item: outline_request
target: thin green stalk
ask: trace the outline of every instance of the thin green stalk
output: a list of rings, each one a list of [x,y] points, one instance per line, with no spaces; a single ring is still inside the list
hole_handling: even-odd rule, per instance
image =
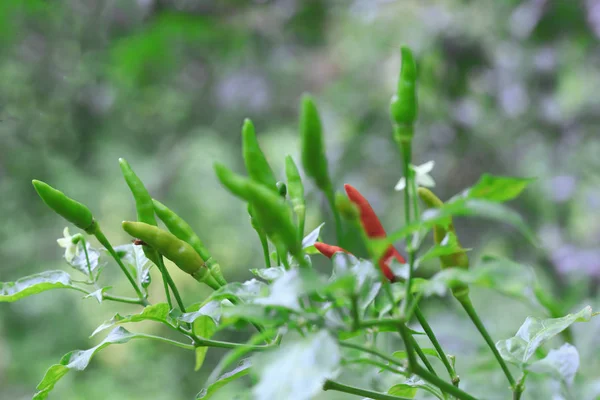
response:
[[[193,350],[196,348],[192,345],[191,345],[183,343],[173,340],[157,336],[148,334],[142,334],[138,333],[133,339],[142,338],[158,341],[174,345],[178,347],[183,348],[189,350]]]
[[[80,240],[82,243],[84,253],[88,270],[89,278],[92,283],[94,281],[92,272],[91,265],[87,248],[87,243],[85,237],[81,234]]]
[[[107,294],[103,294],[102,297],[104,300],[108,300],[117,302],[133,304],[137,304],[145,306],[149,305],[149,303],[144,299],[140,299],[130,298],[118,296]]]
[[[149,305],[148,301],[142,293],[140,289],[135,281],[108,240],[101,230],[97,223],[93,234],[97,239],[107,250],[115,260],[129,281],[143,305]]]
[[[476,398],[453,385],[432,374],[417,364],[413,346],[411,340],[409,340],[411,336],[405,325],[400,325],[399,332],[405,344],[409,366],[409,371],[436,386],[443,392],[450,394],[460,400],[477,400]]]
[[[486,329],[473,306],[469,296],[467,294],[462,296],[456,297],[486,342],[494,355],[507,378],[513,391],[516,391],[516,383],[507,365],[501,356],[495,345],[495,344]]]
[[[102,293],[102,300],[108,300],[122,303],[131,304],[136,304],[145,306],[151,304],[144,299],[135,298],[131,298],[118,296]],[[79,287],[74,286],[70,286],[69,288],[86,294],[87,295],[92,294],[89,291]]]
[[[232,349],[243,348],[252,351],[264,351],[273,348],[276,344],[258,345],[252,345],[245,343],[237,343],[222,341],[205,339],[199,337],[192,332],[188,330],[181,327],[177,327],[179,331],[192,339],[194,343],[192,348],[201,347],[212,347],[228,349]]]
[[[403,164],[403,172],[406,183],[404,190],[404,198],[405,220],[407,227],[411,221],[410,204],[411,206],[410,195],[410,190],[412,185],[413,177],[410,169],[412,157],[411,140],[404,139],[399,142],[400,150],[402,154]],[[411,290],[414,271],[414,251],[411,244],[407,246],[409,255],[408,274],[405,287],[406,293],[401,306],[401,315],[406,316],[409,309],[412,298]]]
[[[357,358],[353,359],[342,360],[342,365],[361,364],[370,364],[393,373],[402,375],[406,375],[406,371],[404,369],[400,369],[396,367],[393,367],[385,363],[377,361],[373,359],[363,358]]]
[[[437,376],[437,374],[435,370],[429,361],[419,345],[415,338],[411,334],[411,340],[413,341],[413,345],[416,352],[419,357],[423,362],[426,367],[429,371],[429,372]]]
[[[373,348],[364,346],[358,344],[347,342],[339,341],[339,346],[354,349],[367,353],[374,355],[378,357],[395,365],[403,368],[404,367],[403,363],[399,360],[393,357],[388,356],[384,354]]]
[[[173,293],[173,294],[182,313],[186,312],[185,306],[182,299],[177,287],[164,263],[163,257],[159,255],[158,259],[160,264],[159,269],[161,269],[161,272],[164,271],[163,277]],[[169,288],[164,288],[167,290]]]
[[[339,246],[344,247],[344,239],[342,221],[340,216],[335,206],[335,195],[332,187],[330,187],[326,190],[325,194],[330,207],[334,217],[335,226],[336,232],[336,236]]]
[[[356,295],[352,295],[351,300],[352,303],[351,307],[353,324],[352,329],[355,331],[359,329],[361,324],[360,319],[358,303],[358,299]]]
[[[305,222],[306,216],[306,208],[304,207],[298,207],[296,211],[296,212],[298,223],[299,240],[302,241],[304,237]]]
[[[259,238],[261,242],[266,268],[271,268],[271,264],[269,250],[268,242],[267,238],[265,234],[260,234],[259,232]]]
[[[169,286],[168,280],[166,278],[166,268],[163,261],[161,256],[156,252],[155,251],[157,262],[157,264],[156,265],[160,272],[162,277],[163,285],[165,294],[169,308],[170,311],[174,308],[172,302]],[[161,261],[158,261],[160,259]]]
[[[408,400],[408,398],[385,394],[342,384],[338,382],[327,380],[323,386],[323,390],[326,391],[331,390],[355,395],[364,397],[375,400]]]
[[[453,384],[458,387],[460,380],[454,369],[451,365],[446,354],[445,353],[427,320],[421,312],[419,308],[417,307],[414,312],[417,319],[437,352],[452,381]]]
[[[525,389],[525,380],[527,376],[527,372],[525,371],[521,376],[518,381],[516,385],[515,389],[513,393],[513,400],[520,400],[522,394]]]

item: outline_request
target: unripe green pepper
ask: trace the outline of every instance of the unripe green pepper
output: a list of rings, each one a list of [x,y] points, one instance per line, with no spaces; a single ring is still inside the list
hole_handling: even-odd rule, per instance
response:
[[[214,288],[219,288],[220,286],[209,273],[204,261],[191,245],[179,239],[170,232],[164,231],[155,226],[140,222],[123,221],[122,226],[124,231],[148,245],[152,247],[165,257],[177,265],[180,269],[194,277],[197,281],[205,283]]]
[[[418,107],[416,87],[417,72],[416,65],[412,52],[408,47],[403,46],[401,49],[401,67],[397,91],[396,95],[392,98],[390,110],[393,121],[398,125],[413,125],[417,119]]]
[[[440,256],[441,263],[443,268],[457,267],[467,269],[469,268],[469,260],[465,250],[461,250],[453,254]],[[431,191],[428,189],[420,186],[417,190],[418,195],[428,208],[439,208],[443,206],[443,202]],[[439,225],[435,225],[433,230],[434,242],[439,245],[440,245],[449,232],[453,234],[456,238],[457,245],[462,248],[458,240],[452,221],[451,219],[447,227]]]
[[[304,231],[306,207],[304,193],[304,188],[299,171],[293,159],[290,155],[287,155],[285,159],[285,170],[287,182],[287,186],[290,200],[294,211],[297,217],[299,235],[302,240]]]
[[[62,192],[39,180],[33,180],[32,183],[39,196],[44,202],[48,206],[54,211],[68,221],[74,224],[74,225],[90,234],[94,233],[96,225],[92,214],[88,207],[74,200],[67,196]]]
[[[127,161],[123,158],[119,158],[120,167],[124,178],[133,195],[136,206],[137,218],[139,222],[143,222],[152,225],[157,226],[152,199],[140,178],[135,173]]]
[[[312,98],[308,95],[303,95],[300,122],[301,156],[303,168],[308,176],[313,179],[318,187],[325,192],[330,191],[332,185],[328,170],[328,165],[323,137],[321,121],[316,107]]]
[[[256,137],[254,125],[250,119],[245,119],[242,131],[242,151],[245,164],[248,174],[251,179],[264,185],[274,191],[278,191],[277,182],[273,172],[267,161],[265,156],[258,144]]]
[[[171,233],[181,240],[188,243],[200,256],[205,262],[211,273],[217,281],[223,285],[227,283],[221,272],[219,264],[215,261],[199,237],[194,231],[189,224],[178,215],[166,206],[153,198],[153,204],[155,213]]]
[[[259,225],[277,246],[279,245],[283,246],[295,257],[303,257],[301,243],[296,232],[296,228],[293,223],[291,218],[290,211],[285,201],[277,193],[254,181],[234,173],[222,165],[217,163],[214,167],[218,178],[225,187],[235,195],[247,201],[252,206],[252,217],[255,218]]]

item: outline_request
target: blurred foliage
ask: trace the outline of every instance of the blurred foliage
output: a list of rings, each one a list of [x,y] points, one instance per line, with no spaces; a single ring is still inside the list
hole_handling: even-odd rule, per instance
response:
[[[534,250],[513,231],[473,221],[456,221],[462,242],[487,254],[508,255],[534,266],[541,281],[573,310],[586,299],[594,308],[600,274],[600,224],[596,215],[600,205],[599,72],[600,0],[573,1],[359,0],[344,2],[285,0],[260,1],[226,0],[203,2],[180,0],[82,1],[51,2],[34,0],[23,2],[0,1],[0,252],[0,281],[14,280],[25,274],[64,267],[56,240],[65,224],[43,206],[30,184],[32,178],[42,179],[89,205],[114,243],[127,242],[119,221],[133,216],[134,210],[126,185],[119,179],[118,156],[128,158],[153,194],[191,222],[220,262],[229,280],[250,276],[248,270],[260,264],[260,248],[249,224],[244,205],[221,189],[211,169],[215,159],[241,168],[240,131],[244,116],[254,119],[260,141],[279,178],[283,176],[284,154],[297,155],[297,111],[301,92],[312,91],[322,111],[333,178],[338,191],[348,181],[366,194],[390,231],[402,226],[401,195],[393,191],[401,165],[391,140],[387,104],[396,84],[400,44],[409,44],[418,54],[421,110],[414,152],[417,165],[434,158],[437,192],[444,200],[475,181],[483,172],[539,178],[516,205],[541,237],[542,249]],[[88,336],[96,325],[115,312],[114,305],[82,301],[72,293],[52,292],[0,308],[0,399],[28,398],[47,367],[71,349],[91,347]],[[57,387],[54,399],[104,399],[109,389],[112,397],[132,399],[192,398],[220,355],[210,350],[203,370],[192,374],[194,359],[161,344],[133,343],[99,354],[85,374],[73,374]],[[482,346],[461,322],[465,317],[436,302],[428,304],[433,323],[449,350],[473,355],[474,366],[461,357],[456,364],[472,380],[485,365],[477,363],[476,350]],[[474,301],[496,338],[512,336],[529,311],[507,300],[476,291]],[[599,366],[596,321],[575,336],[596,350],[582,355],[580,379],[592,379]],[[307,232],[326,219],[325,237],[333,238],[333,225],[322,198],[310,187]],[[194,282],[174,272],[187,300],[205,296]],[[524,399],[549,398],[530,390]],[[500,374],[490,385],[503,385]],[[105,272],[116,278],[116,268]],[[511,312],[498,308],[509,303]]]

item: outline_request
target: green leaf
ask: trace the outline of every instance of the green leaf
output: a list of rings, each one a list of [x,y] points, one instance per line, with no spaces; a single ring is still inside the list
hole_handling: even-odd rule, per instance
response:
[[[71,278],[68,273],[58,270],[52,271],[46,271],[36,274],[20,278],[16,281],[12,282],[0,282],[0,302],[13,302],[25,297],[37,294],[46,291],[54,289],[79,289],[72,284]]]
[[[139,322],[149,320],[160,322],[172,327],[175,326],[174,321],[169,316],[169,307],[167,303],[160,303],[151,305],[144,308],[141,313],[122,316],[118,313],[114,315],[111,319],[106,321],[96,328],[90,337],[94,336],[98,333],[113,326],[131,322]]]
[[[438,389],[434,386],[424,381],[416,376],[412,376],[407,378],[405,382],[401,384],[394,385],[388,390],[388,394],[394,395],[407,398],[414,398],[417,392],[417,389],[422,389],[432,394],[440,399],[444,399],[444,398]]]
[[[388,390],[388,394],[402,397],[407,398],[414,398],[416,394],[418,389],[416,387],[404,384],[397,384],[393,386]]]
[[[297,311],[301,311],[299,300],[301,296],[314,293],[319,289],[325,286],[325,282],[321,278],[313,269],[294,269],[284,273],[269,286],[269,290],[267,296],[258,297],[252,300],[253,303],[264,306],[272,306],[281,307]]]
[[[459,216],[472,216],[485,218],[512,225],[518,229],[531,243],[536,244],[535,236],[527,226],[520,215],[511,209],[497,202],[481,199],[459,197],[454,198],[439,208],[432,208],[424,211],[421,215],[420,220],[412,222],[401,229],[389,235],[384,239],[374,239],[370,240],[370,247],[375,251],[384,251],[388,246],[413,234],[421,230],[428,230],[437,225],[447,226],[450,221],[450,217]]]
[[[427,261],[431,259],[436,259],[442,256],[450,255],[455,254],[462,251],[467,251],[471,250],[462,248],[456,237],[454,233],[449,231],[444,238],[441,243],[433,246],[424,254],[419,258],[418,262],[423,262]]]
[[[444,295],[443,287],[451,288],[463,285],[475,285],[491,289],[499,292],[505,295],[532,302],[535,306],[538,304],[532,295],[532,289],[534,282],[534,275],[533,270],[529,267],[504,258],[497,258],[485,257],[483,261],[474,268],[467,270],[459,268],[453,268],[445,269],[436,274],[433,278],[428,281],[421,281],[416,286],[425,296],[436,295]]]
[[[544,359],[534,362],[526,368],[530,372],[542,374],[549,374],[554,378],[564,382],[569,386],[571,386],[574,380],[577,371],[579,367],[580,358],[577,349],[569,343],[565,343],[558,349],[552,349]]]
[[[398,383],[400,384],[395,385],[388,389],[388,394],[390,394],[394,396],[398,396],[410,399],[414,398],[417,394],[417,389],[416,387],[407,385],[403,383]]]
[[[275,399],[298,400],[309,400],[322,390],[322,386],[326,379],[331,379],[338,375],[341,358],[340,351],[336,340],[326,331],[323,330],[296,341],[288,341],[275,351],[254,355],[252,361],[259,378],[258,384],[252,389],[255,400],[271,400]]]
[[[319,238],[320,232],[325,223],[322,223],[316,228],[302,239],[302,248],[305,249],[314,245],[318,238]]]
[[[132,333],[121,327],[116,327],[103,341],[96,346],[86,350],[77,350],[69,352],[62,357],[59,363],[52,366],[47,370],[42,380],[37,387],[38,392],[34,396],[32,400],[41,400],[46,399],[49,393],[54,387],[57,382],[71,370],[81,371],[85,369],[91,360],[97,352],[113,344],[123,344],[128,342],[133,339],[150,338],[157,338],[147,334]]]
[[[269,287],[264,283],[255,279],[252,279],[242,283],[237,282],[228,283],[228,284],[213,292],[209,297],[210,300],[220,300],[232,298],[249,301],[267,292]]]
[[[197,394],[196,400],[207,400],[213,396],[219,389],[231,382],[246,375],[250,372],[252,365],[249,358],[247,358],[242,360],[236,368],[222,375],[214,382]]]
[[[74,256],[72,260],[67,262],[70,266],[77,270],[86,276],[89,276],[88,267],[87,261],[89,260],[90,267],[92,272],[92,276],[96,279],[99,271],[99,264],[100,252],[96,249],[92,248],[88,242],[86,242],[86,246],[88,255],[88,260],[86,258],[82,242],[78,242],[77,245],[77,251]]]
[[[488,174],[484,174],[475,185],[466,191],[466,197],[482,199],[498,202],[503,202],[511,200],[517,197],[531,182],[535,181],[535,178],[523,178],[496,176]]]
[[[427,355],[435,357],[441,360],[440,356],[439,355],[435,349],[431,348],[422,348],[423,353]],[[401,359],[407,359],[407,352],[403,350],[401,351],[397,351],[392,354],[392,358],[393,357]]]
[[[524,323],[519,329],[515,336],[506,340],[499,341],[496,346],[502,357],[507,361],[515,364],[523,368],[529,364],[529,359],[542,344],[567,328],[575,322],[586,322],[590,320],[592,316],[592,310],[589,305],[580,311],[574,314],[570,314],[564,317],[541,320],[534,317],[528,317]]]
[[[137,283],[143,293],[147,293],[146,289],[151,284],[150,271],[151,267],[154,265],[144,254],[142,246],[138,246],[131,244],[126,244],[116,247],[115,250],[120,254],[124,254],[120,257],[123,262],[129,269]]]
[[[200,338],[209,339],[212,337],[217,330],[217,325],[212,317],[205,315],[195,319],[192,326],[194,334]],[[195,367],[195,371],[197,371],[201,368],[208,350],[208,346],[203,346],[199,347],[196,347],[195,352],[196,358]]]
[[[103,287],[83,297],[86,298],[92,298],[97,299],[98,303],[102,303],[104,296],[105,293],[113,287],[111,286],[106,286],[108,287]]]
[[[254,275],[266,281],[271,282],[279,278],[284,274],[286,270],[282,265],[277,267],[268,268],[252,269],[250,270]]]

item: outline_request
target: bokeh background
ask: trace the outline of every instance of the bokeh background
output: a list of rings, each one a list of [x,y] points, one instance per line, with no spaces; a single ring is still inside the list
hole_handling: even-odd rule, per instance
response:
[[[319,105],[325,127],[329,164],[338,191],[347,181],[366,194],[390,231],[402,227],[402,195],[392,189],[400,176],[400,161],[392,140],[387,104],[396,84],[400,44],[410,44],[418,57],[420,112],[414,152],[417,164],[435,159],[436,192],[445,199],[474,183],[482,173],[538,177],[524,195],[513,203],[540,237],[541,249],[534,249],[509,227],[472,219],[457,222],[460,239],[477,257],[486,254],[504,255],[533,266],[541,282],[572,311],[585,303],[599,308],[600,252],[600,0],[438,0],[348,0],[197,1],[181,0],[69,0],[61,1],[0,1],[0,282],[48,269],[68,268],[56,243],[66,224],[39,201],[29,181],[34,178],[45,180],[89,206],[115,245],[129,240],[118,224],[135,216],[129,192],[121,178],[117,158],[126,157],[154,195],[187,219],[197,229],[231,280],[250,278],[249,268],[262,266],[260,245],[250,226],[244,205],[221,188],[212,171],[212,163],[218,160],[241,172],[240,129],[245,116],[255,121],[259,139],[276,173],[282,178],[285,153],[297,158],[297,117],[301,93],[312,92]],[[52,291],[11,304],[0,304],[0,399],[29,399],[47,367],[69,350],[90,348],[101,339],[87,338],[97,325],[117,312],[134,312],[136,308],[81,298],[75,291]],[[84,373],[71,373],[59,383],[51,399],[190,399],[198,392],[222,352],[210,350],[203,369],[193,373],[193,355],[162,344],[135,342],[103,350]],[[477,383],[489,362],[480,339],[450,299],[427,301],[426,312],[450,353],[458,353],[457,369],[478,394],[487,394]],[[475,291],[475,303],[497,339],[510,337],[533,310],[488,291]],[[574,329],[583,364],[577,382],[586,399],[600,399],[600,320]],[[308,183],[309,216],[307,230],[330,218],[321,195]],[[173,272],[187,302],[200,301],[207,292],[181,273]],[[103,275],[116,293],[129,294],[127,284],[112,265]],[[480,384],[505,389],[502,374],[493,374]],[[150,324],[130,328],[163,334],[163,329]],[[524,399],[552,398],[533,389]],[[333,224],[328,223],[323,236],[333,241]],[[241,387],[235,385],[219,398],[228,399]],[[161,301],[160,284],[152,292],[152,301]],[[222,338],[233,340],[243,337],[227,332]],[[321,398],[340,399],[348,396],[325,394]]]

